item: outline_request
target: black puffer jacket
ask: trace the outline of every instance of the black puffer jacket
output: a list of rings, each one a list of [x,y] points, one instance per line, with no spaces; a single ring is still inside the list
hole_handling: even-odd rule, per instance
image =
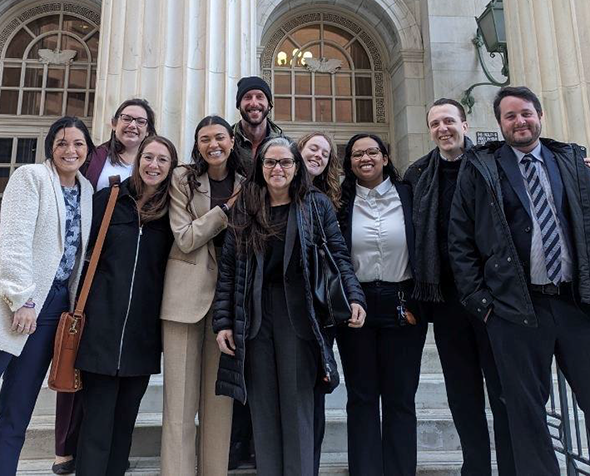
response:
[[[237,253],[234,234],[230,231],[226,236],[221,260],[214,307],[213,328],[216,333],[222,330],[232,329],[236,346],[235,358],[223,353],[220,360],[216,391],[217,395],[226,395],[244,403],[248,400],[244,377],[245,343],[252,318],[250,314],[252,307],[254,272],[256,258],[254,252],[247,255]],[[328,198],[314,189],[306,196],[302,205],[296,207],[297,231],[300,238],[306,307],[314,336],[319,345],[322,362],[322,378],[325,374],[330,377],[330,382],[325,389],[328,393],[338,386],[339,378],[332,349],[328,345],[315,315],[310,279],[310,266],[311,244],[320,240],[318,228],[311,225],[311,194],[314,194],[322,224],[327,237],[330,250],[340,269],[344,286],[350,301],[366,307],[364,295],[354,272],[346,245],[339,229],[333,208]]]
[[[85,309],[87,319],[76,363],[77,368],[97,374],[127,376],[143,376],[160,372],[161,351],[160,310],[165,270],[173,238],[170,228],[168,214],[159,219],[148,222],[140,226],[136,202],[126,179],[122,184]],[[110,188],[105,188],[94,195],[93,220],[88,249],[92,248],[96,239],[109,196]]]

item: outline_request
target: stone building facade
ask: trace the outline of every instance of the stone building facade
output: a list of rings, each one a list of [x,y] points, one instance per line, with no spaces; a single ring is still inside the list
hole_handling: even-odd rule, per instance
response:
[[[232,122],[238,118],[234,100],[238,78],[259,73],[269,81],[276,96],[273,118],[294,138],[316,127],[332,132],[341,145],[353,134],[364,130],[378,133],[389,143],[397,165],[402,169],[431,148],[425,124],[425,110],[434,99],[443,96],[459,99],[471,84],[485,80],[472,40],[476,30],[475,17],[482,13],[488,0],[67,0],[3,0],[0,4],[0,194],[11,172],[20,164],[43,160],[41,143],[49,124],[60,114],[75,114],[87,120],[98,143],[109,136],[111,115],[122,100],[134,96],[146,97],[156,109],[158,132],[173,139],[185,159],[190,154],[195,126],[203,116],[216,112]],[[590,36],[585,26],[590,18],[590,4],[584,0],[504,1],[512,84],[527,84],[542,95],[547,112],[546,135],[587,144],[590,137],[589,79],[590,73]],[[474,89],[476,102],[469,119],[472,134],[498,131],[490,106],[496,88],[487,86]],[[491,70],[499,76],[499,62],[490,60]]]

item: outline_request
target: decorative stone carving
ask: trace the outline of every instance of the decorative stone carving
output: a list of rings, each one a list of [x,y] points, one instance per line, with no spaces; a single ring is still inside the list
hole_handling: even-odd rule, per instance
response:
[[[9,22],[0,33],[0,55],[3,51],[10,36],[23,24],[36,17],[56,13],[62,12],[62,7],[64,12],[73,13],[83,18],[88,21],[96,27],[100,25],[100,13],[78,4],[70,3],[51,2],[44,4],[35,6],[25,11]]]
[[[18,18],[23,22],[25,22],[34,17],[43,15],[55,12],[59,13],[62,8],[62,3],[54,2],[36,6],[22,13]]]
[[[338,59],[316,58],[305,58],[305,65],[309,71],[321,73],[334,73],[342,68],[342,61]]]
[[[375,99],[376,111],[376,115],[377,123],[386,123],[386,116],[385,99],[382,97]]]
[[[53,50],[47,49],[40,49],[38,53],[39,53],[39,61],[45,64],[49,64],[64,65],[70,64],[73,60],[77,53],[75,50],[65,50],[61,51],[57,49]]]
[[[98,26],[100,23],[100,13],[99,13],[81,5],[68,3],[64,3],[64,12],[73,13],[83,17],[90,20]]]

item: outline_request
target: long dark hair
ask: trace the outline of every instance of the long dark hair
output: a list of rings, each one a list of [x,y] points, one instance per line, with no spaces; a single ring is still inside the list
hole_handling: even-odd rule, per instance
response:
[[[178,164],[178,156],[177,151],[173,143],[168,139],[161,136],[154,135],[145,138],[138,150],[134,163],[133,171],[130,180],[131,189],[135,194],[136,198],[139,200],[145,192],[145,185],[140,175],[139,168],[141,157],[146,147],[150,144],[154,142],[160,143],[166,147],[170,154],[171,163],[167,177],[158,186],[157,190],[144,205],[140,211],[140,219],[142,223],[158,219],[164,216],[168,210],[169,196],[169,192],[173,171]]]
[[[337,155],[337,147],[332,137],[324,132],[312,132],[300,138],[297,144],[300,151],[302,151],[308,141],[317,136],[323,137],[328,143],[330,147],[330,153],[327,165],[323,172],[313,180],[313,185],[329,197],[336,210],[340,208],[341,202],[341,193],[340,178],[342,174],[342,166]]]
[[[208,163],[201,155],[198,149],[198,134],[202,128],[212,125],[219,125],[225,128],[231,139],[234,138],[233,130],[229,123],[219,116],[215,115],[209,115],[202,119],[198,124],[195,130],[194,139],[194,143],[191,155],[192,162],[181,166],[186,169],[183,179],[187,182],[189,193],[188,201],[185,206],[188,213],[195,219],[191,206],[191,203],[194,197],[194,193],[198,190],[201,185],[197,177],[207,172],[208,168]],[[228,158],[227,164],[228,172],[232,175],[239,174],[244,175],[244,169],[241,161],[236,151],[232,149]]]
[[[95,151],[95,147],[88,129],[86,125],[79,118],[72,116],[64,116],[53,123],[50,127],[45,140],[45,158],[52,160],[53,158],[53,144],[58,133],[64,129],[72,127],[79,129],[83,133],[87,148],[87,158]]]
[[[341,223],[346,223],[348,218],[350,200],[354,197],[357,178],[352,170],[351,163],[351,155],[354,144],[359,140],[365,138],[373,139],[377,144],[383,156],[388,158],[387,164],[384,165],[383,172],[383,177],[389,177],[392,183],[401,181],[401,177],[399,173],[392,163],[391,157],[385,144],[378,135],[366,133],[361,133],[353,136],[348,142],[346,146],[343,166],[345,178],[341,186],[342,192],[342,205],[338,213],[338,218]]]
[[[155,114],[147,100],[139,98],[133,98],[125,101],[118,107],[111,121],[112,125],[116,125],[123,110],[129,106],[137,106],[142,108],[145,110],[147,118],[147,131],[146,136],[153,136],[157,135],[155,127]],[[113,165],[122,165],[122,160],[119,155],[125,150],[124,145],[116,138],[115,130],[112,130],[108,143],[109,154],[110,160]]]
[[[310,180],[301,155],[295,143],[287,137],[266,138],[257,149],[253,167],[248,177],[242,185],[241,191],[232,210],[231,228],[235,234],[238,252],[248,253],[252,251],[257,252],[265,250],[268,239],[278,234],[281,228],[280,224],[272,223],[270,219],[270,198],[267,185],[263,175],[263,160],[270,147],[277,146],[288,148],[295,161],[296,172],[289,187],[289,196],[292,202],[301,203],[310,189]]]

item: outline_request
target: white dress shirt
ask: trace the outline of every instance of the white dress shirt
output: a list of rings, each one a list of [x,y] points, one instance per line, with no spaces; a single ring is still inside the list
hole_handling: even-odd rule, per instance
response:
[[[372,190],[357,184],[356,195],[352,215],[351,255],[352,261],[359,282],[372,282],[376,281],[395,282],[400,282],[411,278],[411,273],[402,204],[396,188],[388,178]]]

